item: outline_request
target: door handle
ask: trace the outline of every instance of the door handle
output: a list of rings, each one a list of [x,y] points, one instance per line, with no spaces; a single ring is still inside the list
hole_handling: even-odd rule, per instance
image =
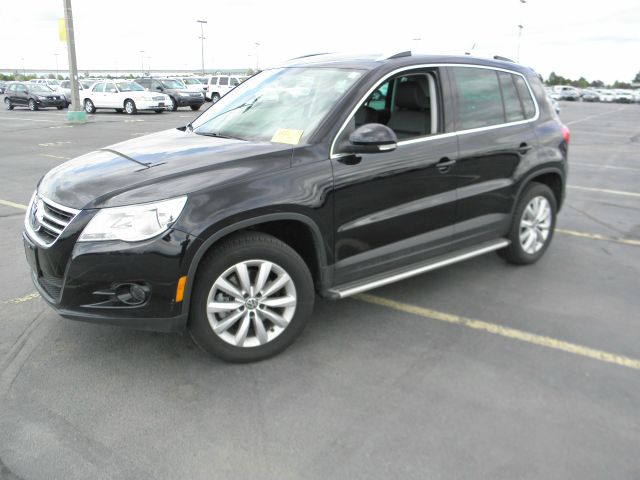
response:
[[[456,160],[450,159],[446,157],[443,157],[436,165],[437,169],[442,173],[443,173],[447,172],[450,168],[452,166],[456,163]]]
[[[532,146],[527,144],[528,143],[522,142],[517,150],[519,154],[524,155],[533,148]]]

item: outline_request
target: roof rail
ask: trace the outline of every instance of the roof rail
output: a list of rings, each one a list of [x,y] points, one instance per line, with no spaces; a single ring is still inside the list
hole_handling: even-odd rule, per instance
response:
[[[288,60],[289,61],[316,56],[328,54],[332,52],[322,52],[318,53],[315,53],[294,57]]]
[[[506,57],[495,55],[493,58],[493,59],[503,61],[512,63],[516,63],[515,61]]]
[[[389,54],[384,54],[379,57],[376,59],[377,61],[394,59],[397,58],[408,57],[412,55],[412,51],[399,51],[401,52],[397,52]]]

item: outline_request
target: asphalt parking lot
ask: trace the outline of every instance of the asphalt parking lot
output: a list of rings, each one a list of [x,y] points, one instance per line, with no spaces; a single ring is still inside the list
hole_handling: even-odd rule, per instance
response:
[[[0,479],[38,479],[426,479],[479,478],[496,479],[639,478],[640,414],[640,105],[563,103],[561,117],[571,130],[569,192],[552,246],[540,262],[530,267],[513,267],[491,254],[339,302],[318,299],[314,316],[302,337],[280,356],[258,364],[230,365],[208,357],[186,336],[139,332],[60,319],[34,292],[20,239],[24,209],[39,178],[51,168],[72,157],[109,144],[188,123],[195,116],[190,110],[133,116],[100,112],[84,125],[67,126],[64,111],[0,111],[0,406]]]

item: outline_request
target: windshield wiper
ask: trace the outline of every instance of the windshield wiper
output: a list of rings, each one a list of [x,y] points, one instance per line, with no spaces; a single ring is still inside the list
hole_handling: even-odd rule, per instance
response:
[[[246,141],[245,139],[239,137],[233,136],[228,135],[215,132],[209,132],[203,133],[199,132],[195,132],[196,134],[206,136],[214,137],[218,138],[233,139],[239,140]]]

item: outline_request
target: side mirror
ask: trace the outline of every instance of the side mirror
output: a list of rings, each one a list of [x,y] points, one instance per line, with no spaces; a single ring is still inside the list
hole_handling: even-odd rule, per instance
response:
[[[161,86],[157,86],[156,89],[158,91],[163,91],[163,88]]]
[[[358,127],[349,137],[349,142],[341,149],[346,153],[376,153],[392,151],[397,148],[397,137],[394,131],[387,126],[377,123],[370,123]]]

